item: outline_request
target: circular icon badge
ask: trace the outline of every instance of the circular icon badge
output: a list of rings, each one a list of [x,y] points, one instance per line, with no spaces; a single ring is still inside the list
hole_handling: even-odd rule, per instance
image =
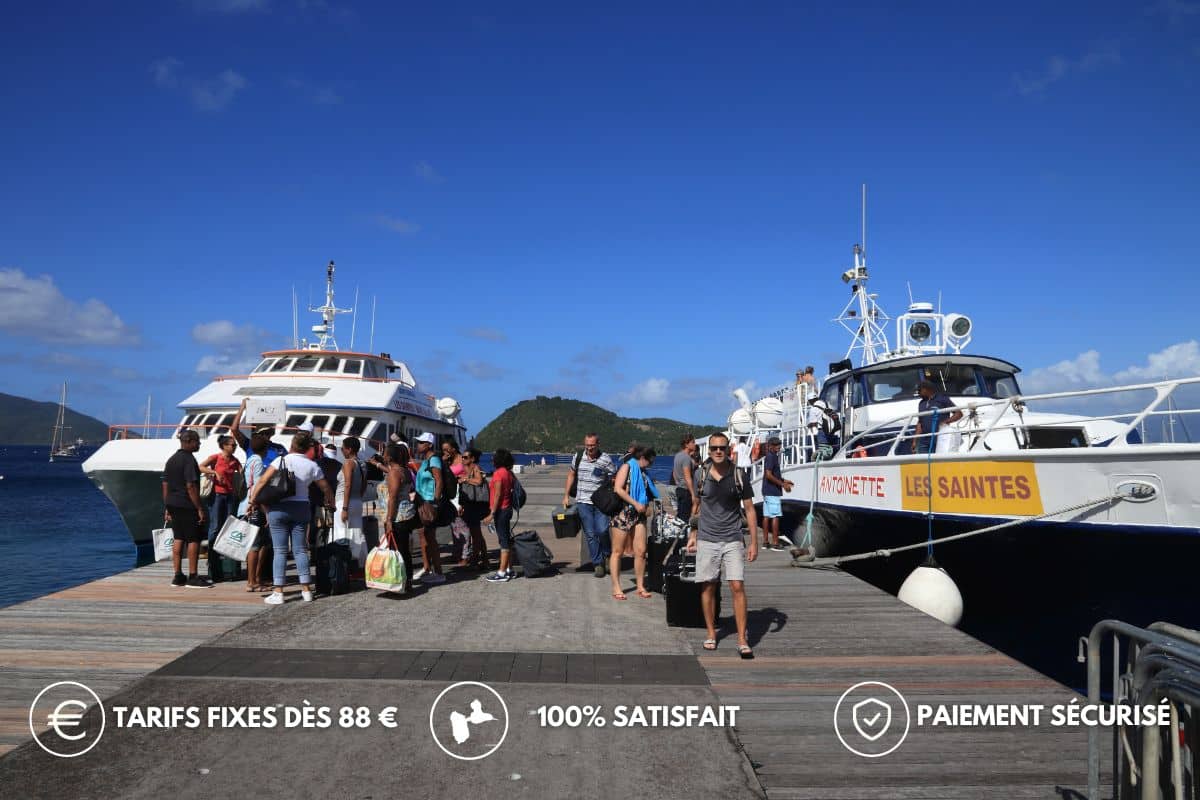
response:
[[[890,684],[867,680],[851,686],[839,699],[834,712],[834,730],[843,745],[852,753],[867,758],[876,758],[888,755],[901,745],[909,732],[910,720],[909,708],[903,696]]]
[[[495,752],[502,744],[508,732],[509,720],[507,705],[499,693],[485,683],[464,681],[450,685],[437,696],[430,710],[429,722],[431,734],[438,747],[448,755],[459,760],[472,761],[483,759]]]
[[[92,749],[99,741],[104,731],[106,718],[103,704],[96,693],[81,683],[70,681],[63,681],[49,685],[38,694],[31,705],[29,715],[30,731],[38,745],[46,752],[57,757],[70,758],[80,756]],[[99,719],[88,718],[87,709],[94,704],[99,708]],[[39,728],[48,728],[39,734]]]

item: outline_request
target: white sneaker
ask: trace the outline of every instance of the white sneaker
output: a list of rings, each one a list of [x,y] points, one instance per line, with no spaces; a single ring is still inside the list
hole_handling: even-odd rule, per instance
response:
[[[426,569],[423,567],[416,571],[413,575],[412,579],[415,581],[421,581],[427,573]]]
[[[303,589],[301,593],[303,603],[304,602],[312,602],[314,598],[313,597],[313,593],[307,589]]]
[[[284,596],[281,592],[272,592],[264,598],[263,603],[270,605],[280,605],[285,603]]]
[[[428,572],[430,573],[425,573],[421,579],[423,583],[433,585],[444,584],[447,579],[443,574]]]

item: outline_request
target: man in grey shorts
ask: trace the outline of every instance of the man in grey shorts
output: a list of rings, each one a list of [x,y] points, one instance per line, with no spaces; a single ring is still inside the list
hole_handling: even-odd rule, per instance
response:
[[[696,581],[705,583],[701,598],[708,636],[703,644],[704,650],[715,650],[717,646],[715,623],[715,603],[721,572],[730,585],[738,634],[738,651],[743,659],[753,658],[753,652],[747,641],[747,602],[744,589],[744,563],[756,560],[758,552],[757,519],[753,504],[753,491],[749,483],[742,479],[729,457],[729,439],[725,434],[717,433],[709,437],[708,448],[709,456],[693,504],[693,520],[698,519],[698,527],[691,532],[687,545],[688,552],[696,552]],[[748,553],[744,544],[741,513],[744,507],[750,534],[750,543]]]

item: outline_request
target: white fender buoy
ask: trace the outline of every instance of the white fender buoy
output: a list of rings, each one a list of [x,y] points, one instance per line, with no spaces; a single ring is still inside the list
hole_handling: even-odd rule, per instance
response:
[[[953,580],[942,567],[925,564],[916,568],[904,581],[898,594],[899,599],[914,608],[951,626],[957,626],[961,620],[963,612],[963,602],[961,593]]]

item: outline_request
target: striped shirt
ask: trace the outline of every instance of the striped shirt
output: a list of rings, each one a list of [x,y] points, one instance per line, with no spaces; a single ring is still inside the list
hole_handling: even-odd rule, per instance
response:
[[[577,474],[577,503],[585,503],[590,504],[592,493],[600,487],[606,477],[610,475],[615,475],[617,469],[609,455],[604,453],[595,459],[589,458],[585,452],[579,462],[579,468]]]

